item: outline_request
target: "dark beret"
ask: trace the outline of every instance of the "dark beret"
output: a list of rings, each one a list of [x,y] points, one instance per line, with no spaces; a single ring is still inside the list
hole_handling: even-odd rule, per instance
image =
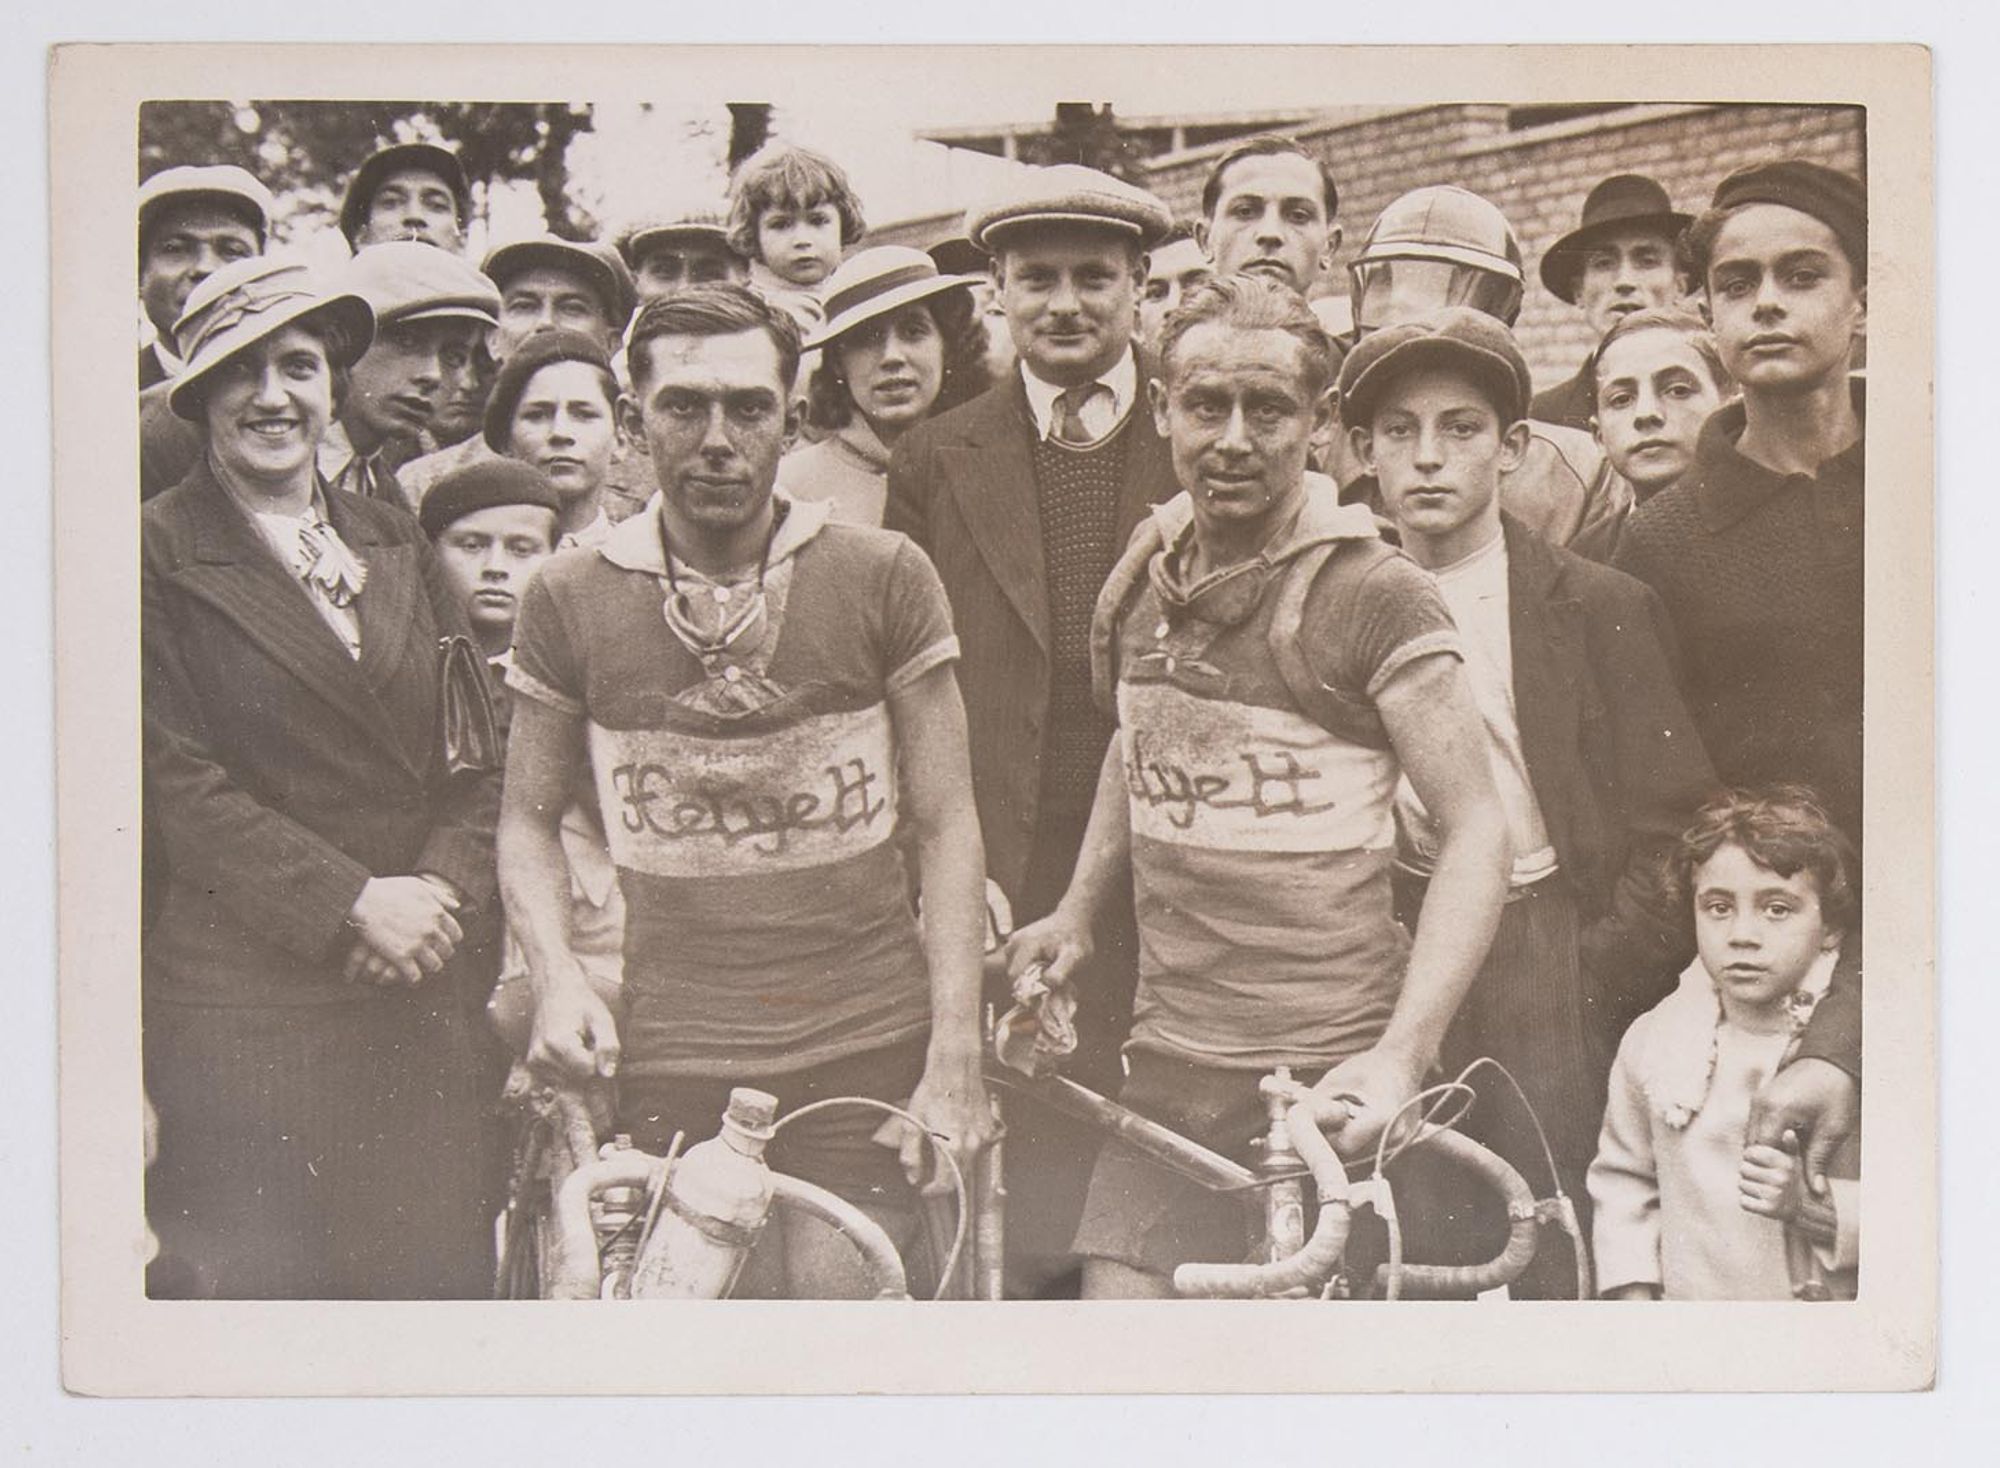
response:
[[[511,438],[511,424],[521,397],[534,373],[553,362],[582,361],[608,373],[613,370],[603,347],[595,337],[567,328],[551,328],[534,332],[511,353],[498,372],[485,407],[482,425],[485,442],[497,453],[505,453]]]
[[[460,518],[477,511],[504,505],[534,505],[559,514],[561,500],[543,472],[519,460],[499,458],[483,460],[453,471],[440,478],[423,499],[418,516],[425,533],[434,539]]]
[[[1867,257],[1867,197],[1865,184],[1853,175],[1803,159],[1785,159],[1746,166],[1727,176],[1717,187],[1711,203],[1714,209],[1727,210],[1754,203],[1778,204],[1815,217],[1832,229],[1855,268],[1865,273]]]

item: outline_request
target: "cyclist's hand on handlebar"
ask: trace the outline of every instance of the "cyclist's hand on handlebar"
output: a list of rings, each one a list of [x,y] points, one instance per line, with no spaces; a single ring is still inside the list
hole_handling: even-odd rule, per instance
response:
[[[564,975],[556,976],[536,1002],[528,1055],[529,1065],[539,1071],[572,1080],[615,1076],[620,1058],[620,1042],[610,1010],[598,996],[573,960]]]
[[[1345,1103],[1346,1119],[1336,1130],[1327,1129],[1335,1150],[1350,1157],[1372,1149],[1396,1112],[1421,1088],[1423,1069],[1401,1053],[1378,1047],[1355,1056],[1328,1071],[1312,1088],[1318,1096]]]
[[[950,1147],[962,1171],[969,1169],[972,1159],[998,1136],[998,1125],[977,1064],[966,1066],[942,1066],[935,1062],[928,1064],[906,1108],[923,1123],[924,1131],[939,1144]],[[927,1196],[953,1192],[952,1176],[926,1138],[901,1123],[899,1154],[905,1176]]]
[[[1077,969],[1090,958],[1094,946],[1088,924],[1078,923],[1069,918],[1060,907],[1041,919],[1017,929],[1008,940],[1005,949],[1007,975],[1012,980],[1018,980],[1032,965],[1041,964],[1044,980],[1052,989],[1069,983]]]

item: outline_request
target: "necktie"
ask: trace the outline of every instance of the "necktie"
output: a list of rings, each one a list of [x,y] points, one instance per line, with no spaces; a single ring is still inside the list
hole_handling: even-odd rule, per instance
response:
[[[1083,409],[1095,396],[1109,390],[1094,382],[1065,389],[1057,395],[1052,421],[1053,434],[1058,441],[1073,445],[1086,445],[1094,441],[1094,435],[1084,426]]]

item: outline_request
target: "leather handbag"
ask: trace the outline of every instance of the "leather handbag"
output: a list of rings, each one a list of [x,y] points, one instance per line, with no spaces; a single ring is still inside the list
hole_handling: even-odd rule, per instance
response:
[[[504,755],[483,659],[471,639],[462,635],[447,635],[439,639],[439,712],[440,744],[444,768],[448,776],[496,771],[502,767]]]

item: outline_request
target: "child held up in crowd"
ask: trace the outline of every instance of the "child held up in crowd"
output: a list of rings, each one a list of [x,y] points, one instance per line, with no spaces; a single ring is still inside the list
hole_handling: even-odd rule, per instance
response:
[[[1598,1153],[1589,1173],[1600,1294],[1619,1299],[1787,1299],[1812,1275],[1835,1297],[1853,1297],[1858,1241],[1853,1142],[1835,1160],[1827,1198],[1809,1196],[1794,1148],[1747,1145],[1751,1097],[1785,1061],[1831,977],[1842,941],[1854,930],[1856,903],[1852,849],[1809,791],[1782,784],[1757,793],[1728,793],[1705,806],[1681,841],[1671,872],[1680,895],[1690,906],[1698,955],[1675,992],[1634,1024],[1619,1047]],[[1787,1226],[1812,1246],[1805,1252],[1788,1246]]]
[[[841,166],[818,152],[782,143],[772,143],[743,162],[731,184],[728,221],[728,244],[750,262],[750,287],[797,319],[803,331],[818,328],[825,319],[816,291],[840,263],[844,248],[858,242],[866,228],[861,204]]]

